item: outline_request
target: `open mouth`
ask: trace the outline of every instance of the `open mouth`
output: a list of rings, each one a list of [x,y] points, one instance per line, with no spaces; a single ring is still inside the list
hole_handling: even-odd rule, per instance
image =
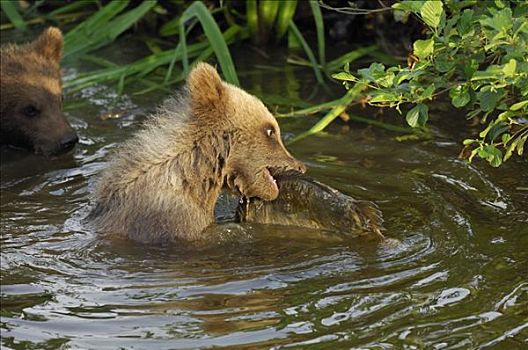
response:
[[[277,181],[273,176],[270,168],[266,167],[265,169],[264,167],[263,173],[266,180],[268,182],[272,185],[275,191],[276,191],[280,190],[278,188]]]

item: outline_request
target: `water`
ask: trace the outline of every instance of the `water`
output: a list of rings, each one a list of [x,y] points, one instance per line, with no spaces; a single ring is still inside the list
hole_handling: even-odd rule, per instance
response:
[[[161,95],[140,98],[127,96],[119,98],[109,89],[96,87],[69,98],[66,107],[70,120],[82,138],[73,155],[51,161],[14,151],[2,153],[1,210],[1,345],[6,348],[130,348],[167,349],[214,347],[234,349],[281,348],[324,349],[522,349],[528,347],[528,188],[527,159],[511,159],[497,171],[481,161],[471,164],[456,159],[461,135],[457,132],[461,118],[444,116],[438,111],[434,141],[401,143],[393,139],[396,134],[354,123],[348,131],[335,124],[328,133],[306,139],[289,147],[294,155],[308,164],[312,176],[354,197],[375,201],[385,215],[386,236],[400,240],[400,245],[384,246],[371,241],[330,236],[316,232],[259,225],[246,226],[247,236],[234,242],[200,251],[185,250],[175,246],[161,247],[140,245],[126,241],[105,241],[84,227],[81,220],[87,213],[94,179],[112,150],[137,128],[144,115],[162,99]],[[256,92],[281,94],[290,97],[310,95],[315,84],[311,71],[293,71],[277,62],[277,71],[251,70],[239,64],[244,86]],[[281,125],[286,134],[304,131],[314,119],[284,120]],[[76,74],[69,67],[66,74]]]

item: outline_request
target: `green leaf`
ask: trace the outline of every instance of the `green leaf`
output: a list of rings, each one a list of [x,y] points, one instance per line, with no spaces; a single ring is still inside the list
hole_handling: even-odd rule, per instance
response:
[[[466,79],[471,79],[479,67],[479,61],[473,58],[471,59],[463,65],[463,69],[464,75]]]
[[[372,99],[368,102],[374,103],[387,102],[397,102],[401,100],[401,96],[400,95],[388,92],[377,92],[372,95]]]
[[[493,145],[487,145],[480,149],[479,148],[478,154],[481,158],[485,159],[489,162],[491,166],[496,167],[500,166],[502,162],[502,152]]]
[[[498,32],[503,31],[505,32],[512,28],[513,23],[512,18],[512,12],[510,8],[505,8],[495,13],[493,17],[487,17],[481,20],[480,21],[481,25],[491,28]]]
[[[431,27],[435,29],[439,26],[441,18],[443,11],[443,5],[442,1],[436,0],[428,0],[423,5],[420,10],[420,14],[425,23]]]
[[[331,75],[334,79],[348,81],[357,81],[358,79],[353,75],[349,73],[345,72],[341,72],[337,73]]]
[[[448,72],[449,71],[455,66],[455,62],[452,58],[443,56],[436,58],[435,62],[435,67],[439,72],[444,73]]]
[[[520,157],[523,153],[523,149],[524,145],[528,138],[528,136],[526,133],[525,135],[521,137],[517,143],[517,153]]]
[[[503,158],[504,161],[508,160],[512,155],[519,140],[520,139],[517,139],[510,143],[506,149],[506,152]],[[506,142],[502,142],[504,143],[505,146],[506,144]]]
[[[368,67],[370,68],[359,69],[358,72],[363,78],[369,81],[374,82],[378,79],[384,76],[385,76],[385,67],[383,64],[379,63],[373,63]]]
[[[526,100],[513,104],[514,105],[510,106],[510,110],[512,111],[516,111],[521,109],[527,106],[528,106],[528,100]]]
[[[407,11],[409,11],[415,13],[419,13],[420,10],[425,2],[426,1],[420,1],[409,0],[405,1],[401,1],[396,3],[392,5],[392,8],[396,10]]]
[[[477,98],[479,101],[481,109],[485,112],[489,112],[496,108],[497,102],[498,102],[502,95],[502,94],[498,92],[494,92],[489,89],[489,86],[486,86],[480,90],[477,94]]]
[[[457,24],[457,29],[460,35],[464,35],[469,33],[473,28],[473,17],[474,11],[471,9],[465,9],[462,14]]]
[[[434,41],[432,37],[431,39],[423,40],[419,40],[415,41],[413,45],[413,49],[414,55],[415,55],[420,59],[425,59],[431,55],[433,53],[434,49]]]
[[[409,21],[408,20],[410,13],[409,11],[400,11],[396,10],[394,11],[393,12],[393,17],[395,22],[399,22],[405,24]],[[394,3],[393,7],[394,9],[394,5],[398,5]]]
[[[489,140],[493,141],[499,136],[503,134],[507,131],[509,130],[509,125],[503,122],[499,122],[491,127],[489,131],[487,137],[488,135]]]
[[[435,90],[435,86],[434,84],[430,84],[423,92],[420,97],[423,100],[427,99],[431,99],[433,94]]]
[[[380,77],[375,82],[382,86],[388,88],[392,86],[394,81],[395,75],[393,72],[387,72],[384,76]]]
[[[495,0],[494,2],[496,7],[500,8],[504,8],[506,6],[502,0]]]
[[[408,112],[406,116],[406,120],[408,124],[412,127],[420,127],[424,126],[428,119],[428,106],[424,104],[418,104]]]
[[[471,97],[469,92],[467,86],[463,85],[458,85],[450,90],[449,93],[450,98],[452,103],[454,107],[459,108],[463,107],[469,103],[471,99]]]
[[[426,73],[425,71],[421,70],[412,70],[412,71],[408,68],[404,68],[397,74],[393,82],[397,85],[401,84],[403,81],[408,80],[410,81]]]
[[[514,59],[510,59],[510,61],[504,65],[503,71],[505,76],[508,77],[513,77],[515,74],[517,65],[517,61]]]
[[[515,114],[517,113],[508,110],[508,111],[503,112],[498,115],[497,120],[502,121],[506,121],[511,118],[517,115]]]

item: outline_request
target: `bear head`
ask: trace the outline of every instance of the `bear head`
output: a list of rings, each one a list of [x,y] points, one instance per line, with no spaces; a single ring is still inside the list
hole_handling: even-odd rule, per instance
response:
[[[230,141],[229,154],[225,162],[225,184],[232,190],[248,198],[257,197],[266,200],[272,200],[278,197],[279,191],[274,175],[287,171],[306,172],[304,164],[292,157],[283,144],[278,123],[262,102],[256,97],[235,86],[223,81],[218,74],[215,68],[205,63],[199,63],[191,72],[187,80],[187,88],[190,100],[191,116],[200,128],[227,135]]]
[[[0,127],[1,143],[33,150],[36,153],[48,156],[69,151],[78,141],[78,137],[66,120],[62,111],[63,100],[60,64],[63,48],[63,37],[59,28],[49,27],[36,40],[28,44],[22,45],[9,44],[1,48],[0,83],[2,96],[0,114],[1,125]]]

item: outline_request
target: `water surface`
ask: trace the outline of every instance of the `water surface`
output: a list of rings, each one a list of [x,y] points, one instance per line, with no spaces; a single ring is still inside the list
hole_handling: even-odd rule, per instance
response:
[[[433,141],[400,143],[394,139],[396,134],[358,124],[332,126],[327,133],[298,142],[289,148],[295,156],[307,163],[312,176],[354,197],[375,201],[384,214],[388,236],[402,242],[396,246],[381,246],[372,242],[299,229],[248,224],[242,238],[202,251],[186,251],[175,246],[161,247],[140,245],[126,241],[104,241],[83,226],[96,174],[104,167],[109,154],[136,129],[145,116],[165,95],[117,96],[112,89],[99,86],[69,97],[66,107],[68,116],[82,140],[72,155],[52,161],[13,151],[2,152],[1,207],[1,344],[6,348],[126,348],[167,349],[216,347],[234,349],[330,348],[339,349],[522,349],[528,347],[528,160],[515,158],[496,170],[481,162],[470,164],[455,158],[459,149],[461,118],[437,111]],[[303,97],[320,96],[311,72],[284,67],[279,59],[273,69],[243,61],[246,51],[235,56],[245,88],[269,96]],[[285,135],[292,135],[307,129],[315,119],[282,120]],[[76,74],[77,67],[66,67],[66,74]]]

